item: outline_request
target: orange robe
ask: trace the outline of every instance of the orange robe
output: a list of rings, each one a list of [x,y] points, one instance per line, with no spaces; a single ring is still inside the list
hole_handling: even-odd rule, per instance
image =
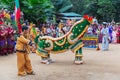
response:
[[[17,38],[16,50],[17,58],[18,74],[18,75],[22,76],[20,75],[25,75],[27,73],[32,73],[33,72],[32,69],[31,63],[29,57],[30,49],[28,43],[29,45],[30,40],[26,39],[22,34],[21,36]]]

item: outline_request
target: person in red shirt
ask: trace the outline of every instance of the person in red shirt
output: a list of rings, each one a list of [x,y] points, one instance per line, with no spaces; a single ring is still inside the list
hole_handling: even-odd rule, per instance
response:
[[[120,23],[118,23],[117,32],[116,37],[117,35],[117,43],[120,43]]]

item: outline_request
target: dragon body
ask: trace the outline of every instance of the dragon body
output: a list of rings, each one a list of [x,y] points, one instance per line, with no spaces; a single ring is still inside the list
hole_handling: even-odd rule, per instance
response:
[[[81,39],[88,28],[88,24],[89,26],[92,21],[92,18],[88,16],[83,16],[85,17],[81,20],[75,23],[71,28],[68,33],[63,36],[59,37],[60,38],[55,38],[48,36],[42,36],[44,37],[37,36],[35,40],[35,41],[38,46],[37,51],[36,49],[36,53],[42,57],[42,59],[46,59],[49,58],[51,52],[52,53],[56,54],[59,53],[64,52],[70,49],[74,54],[75,52],[75,63],[77,64],[81,64],[82,62],[82,48],[84,44],[83,44]]]

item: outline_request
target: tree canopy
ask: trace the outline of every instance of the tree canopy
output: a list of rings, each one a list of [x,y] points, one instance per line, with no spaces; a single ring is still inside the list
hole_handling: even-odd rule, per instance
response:
[[[71,3],[73,5],[71,9],[68,10],[70,13],[71,11],[74,12],[84,15],[84,14],[88,14],[94,17],[94,16],[98,18],[97,19],[101,22],[102,21],[112,21],[113,19],[118,22],[120,21],[120,5],[119,7],[120,3],[120,0],[68,0],[70,4]]]
[[[52,12],[53,14],[53,9],[54,7],[51,2],[50,0],[19,0],[20,2],[20,8],[21,10],[24,14],[24,18],[28,20],[33,22],[37,22],[42,21],[40,22],[45,22],[46,19],[50,16],[51,16]],[[11,11],[14,11],[14,0],[0,0],[1,4],[0,2],[0,7],[2,8],[6,8]]]
[[[70,12],[75,12],[81,14],[81,15],[88,14],[92,16],[98,17],[96,18],[100,21],[111,21],[113,19],[118,22],[120,21],[120,0],[20,0],[20,6],[21,10],[24,14],[25,15],[24,18],[30,20],[28,21],[39,22],[45,22],[47,18],[52,17],[53,15],[53,13],[57,13]],[[9,10],[14,11],[14,0],[0,0],[0,8],[4,8],[3,7],[8,9]]]

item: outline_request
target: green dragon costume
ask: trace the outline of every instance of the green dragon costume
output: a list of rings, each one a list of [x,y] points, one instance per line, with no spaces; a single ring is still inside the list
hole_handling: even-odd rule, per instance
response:
[[[92,17],[90,17],[86,15],[85,15],[83,19],[77,22],[73,25],[68,33],[63,36],[58,38],[54,38],[49,36],[44,36],[42,37],[38,36],[35,38],[35,42],[38,46],[37,50],[36,51],[37,54],[41,56],[42,59],[46,60],[50,57],[50,53],[54,53],[55,54],[67,51],[69,48],[74,54],[75,52],[75,63],[77,64],[81,64],[83,62],[82,59],[83,55],[82,54],[82,48],[84,44],[83,44],[81,39],[86,31],[87,31],[88,27],[92,22]]]

